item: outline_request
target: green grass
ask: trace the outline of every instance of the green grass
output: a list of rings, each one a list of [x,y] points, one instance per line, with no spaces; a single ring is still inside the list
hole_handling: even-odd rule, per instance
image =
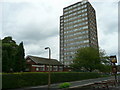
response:
[[[67,82],[61,84],[60,83],[59,88],[66,88],[70,87],[71,84]]]

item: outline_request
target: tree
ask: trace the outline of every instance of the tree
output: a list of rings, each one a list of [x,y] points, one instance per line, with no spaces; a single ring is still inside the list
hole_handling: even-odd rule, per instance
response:
[[[99,71],[106,73],[110,73],[112,71],[111,68],[111,63],[109,57],[108,55],[107,57],[105,50],[100,49],[99,55],[100,57],[101,65],[99,67]]]
[[[11,70],[11,69],[16,72],[21,71],[23,71],[25,65],[24,54],[23,42],[18,45],[16,43],[13,39],[12,41],[12,37],[8,36],[9,37],[4,37],[6,38],[2,39],[2,71],[5,72],[10,72]],[[20,70],[16,70],[18,69],[15,67],[19,66],[20,64]],[[19,63],[20,60],[21,63]]]
[[[26,70],[25,69],[25,61],[24,57],[25,55],[24,51],[23,42],[21,42],[18,47],[18,50],[16,54],[16,58],[14,59],[16,59],[15,64],[15,71],[19,71],[18,72]]]
[[[7,51],[5,49],[3,52],[2,50],[2,55],[3,53],[2,58],[4,58],[4,60],[2,62],[2,71],[7,72],[9,72],[9,61],[7,60],[9,60]]]
[[[73,64],[71,64],[71,68],[72,67],[77,70],[82,70],[91,72],[95,70],[100,68],[101,63],[99,54],[99,50],[91,47],[87,47],[83,48],[80,48],[76,54],[76,55],[73,61]],[[101,52],[103,55],[105,54]]]
[[[17,49],[16,51],[16,47],[18,47],[18,46],[14,40],[12,40],[12,37],[5,37],[2,41],[2,63],[3,67],[2,65],[2,71],[5,72],[10,72],[10,69],[13,68],[14,68],[14,61],[15,61],[13,57],[15,56]]]
[[[107,65],[111,65],[111,63],[109,59],[109,56],[107,56],[105,50],[101,49],[99,51],[100,60],[102,64]]]
[[[110,73],[112,70],[111,65],[109,65],[101,64],[99,70],[101,72],[106,73]]]

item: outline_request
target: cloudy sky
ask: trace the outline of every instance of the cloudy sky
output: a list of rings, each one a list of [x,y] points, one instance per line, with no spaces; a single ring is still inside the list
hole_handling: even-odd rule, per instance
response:
[[[48,46],[51,48],[52,52],[52,58],[58,59],[59,61],[59,18],[63,13],[63,8],[67,6],[75,3],[80,1],[82,0],[3,0],[1,1],[0,2],[0,32],[0,38],[2,38],[2,39],[7,36],[12,36],[15,41],[19,44],[22,40],[24,42],[25,54],[28,55],[33,55],[43,57],[48,57],[48,51],[44,49],[44,48]],[[98,32],[99,46],[106,51],[107,55],[117,55],[118,57],[118,1],[120,0],[103,0],[105,1],[99,0],[89,0],[95,9],[96,11]]]

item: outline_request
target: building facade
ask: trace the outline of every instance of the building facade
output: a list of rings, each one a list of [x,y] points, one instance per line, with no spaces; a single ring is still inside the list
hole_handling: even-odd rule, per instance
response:
[[[98,41],[97,32],[96,15],[95,10],[92,6],[87,0],[82,0],[84,1],[78,2],[76,3],[71,5],[64,8],[63,9],[63,14],[64,15],[60,16],[60,61],[66,65],[70,65],[73,61],[74,56],[75,58],[75,53],[77,53],[77,51],[79,48],[86,47],[91,47],[98,48]]]
[[[53,72],[60,72],[64,70],[64,68],[63,64],[62,64],[58,61],[54,59],[49,59],[40,57],[32,56],[27,56],[26,59],[26,68],[27,66],[26,71],[29,72],[48,72],[49,70],[49,64],[50,66],[50,71]]]

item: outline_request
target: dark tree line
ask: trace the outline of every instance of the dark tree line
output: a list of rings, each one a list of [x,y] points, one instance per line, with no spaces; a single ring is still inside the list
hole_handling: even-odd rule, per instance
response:
[[[2,39],[2,72],[18,72],[26,70],[25,69],[25,61],[24,57],[25,55],[24,51],[23,42],[21,42],[18,46],[14,40],[12,40],[12,37],[4,37],[6,38]]]

